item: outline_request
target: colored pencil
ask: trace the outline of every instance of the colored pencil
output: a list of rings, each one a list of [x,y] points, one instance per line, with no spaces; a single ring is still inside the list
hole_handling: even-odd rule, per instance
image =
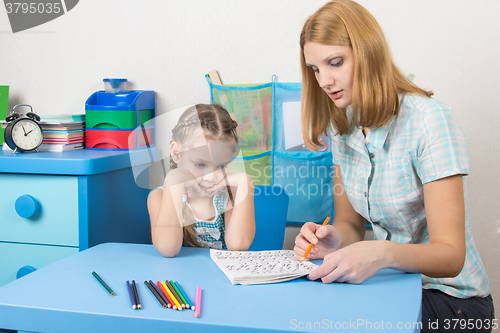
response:
[[[171,308],[172,306],[172,305],[168,300],[160,289],[156,284],[154,284],[152,280],[149,280],[149,284],[153,287],[162,299],[167,305],[168,308]]]
[[[115,292],[105,283],[95,271],[93,271],[92,274],[95,278],[101,285],[101,286],[105,288],[111,296],[115,296]]]
[[[136,280],[132,280],[132,289],[134,294],[134,298],[136,302],[136,307],[137,309],[141,309],[141,306],[138,292],[137,287],[135,281]]]
[[[144,281],[144,283],[150,291],[160,304],[163,308],[167,308],[167,306],[165,302],[163,300],[157,293],[155,289],[146,281]]]
[[[132,304],[132,308],[135,309],[137,308],[136,302],[135,300],[134,293],[133,293],[131,285],[129,281],[126,281],[128,292],[129,292],[130,300]]]
[[[174,282],[174,286],[176,286],[179,291],[182,295],[184,299],[187,303],[187,305],[189,305],[188,309],[189,308],[190,308],[194,310],[194,306],[192,302],[190,300],[187,295],[181,287],[177,282]]]
[[[186,300],[184,296],[179,289],[178,284],[175,282],[171,280],[170,279],[170,283],[171,285],[174,289],[184,305],[185,305],[185,308],[189,309],[190,307],[190,305]]]
[[[181,306],[182,308],[186,308],[186,304],[182,301],[181,297],[180,297],[171,283],[167,280],[166,279],[166,284],[172,294]]]
[[[165,288],[162,283],[158,281],[157,283],[164,296],[166,297],[171,304],[173,309],[176,310],[177,310],[177,306],[176,304],[170,296]]]
[[[201,294],[202,290],[201,287],[197,287],[196,299],[195,312],[195,316],[198,317],[200,316],[201,300]]]
[[[175,303],[178,310],[182,310],[183,309],[181,305],[174,296],[171,292],[169,288],[165,282],[163,282],[161,283],[165,290],[168,294],[174,303]]]
[[[177,308],[177,307],[170,297],[169,296],[162,285],[161,286],[161,282],[157,281],[157,287],[161,292],[161,293],[166,300],[167,298],[167,302],[169,302],[174,310],[178,309]]]
[[[312,243],[310,243],[310,244],[303,256],[302,261],[305,260],[305,259],[311,250],[314,244]],[[324,226],[325,225],[329,222],[330,219],[329,215],[325,220],[322,225]]]
[[[162,284],[165,284],[158,281],[157,280],[157,284],[162,292],[168,300],[172,305],[172,307],[175,311],[178,308],[177,305],[172,298],[171,298],[166,289],[168,289],[167,287]]]

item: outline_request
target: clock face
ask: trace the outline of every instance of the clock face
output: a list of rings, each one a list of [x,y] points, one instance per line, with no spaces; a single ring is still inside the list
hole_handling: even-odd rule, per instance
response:
[[[13,125],[11,135],[13,143],[19,148],[25,151],[29,151],[37,148],[41,143],[43,139],[43,133],[40,127],[37,123],[30,119],[24,119],[19,120]]]

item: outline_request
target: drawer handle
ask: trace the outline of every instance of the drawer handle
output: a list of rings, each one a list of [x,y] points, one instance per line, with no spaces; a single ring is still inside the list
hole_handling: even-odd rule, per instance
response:
[[[40,206],[37,200],[33,197],[29,195],[22,195],[16,200],[15,205],[15,209],[18,215],[24,218],[30,218],[34,216],[39,210]]]
[[[37,269],[31,266],[27,265],[28,266],[24,266],[18,270],[16,275],[16,279],[18,279],[26,275],[35,271]]]

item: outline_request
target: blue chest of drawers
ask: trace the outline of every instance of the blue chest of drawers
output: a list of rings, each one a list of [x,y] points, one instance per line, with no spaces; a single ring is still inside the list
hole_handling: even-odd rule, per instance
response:
[[[147,165],[157,157],[156,148],[131,151],[116,151],[80,150],[65,152],[44,152],[23,154],[0,150],[0,286],[12,281],[20,276],[77,252],[105,242],[150,243],[150,227],[146,202],[149,189],[138,186],[135,181],[139,177],[143,180],[148,177]]]

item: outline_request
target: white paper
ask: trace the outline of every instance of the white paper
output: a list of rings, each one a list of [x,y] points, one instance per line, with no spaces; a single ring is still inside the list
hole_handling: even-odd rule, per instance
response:
[[[295,253],[290,250],[262,251],[224,251],[211,249],[210,254],[212,259],[233,284],[240,284],[244,285],[255,284],[274,283],[286,281],[298,278],[306,275],[319,266],[307,261],[302,262],[296,259]]]
[[[302,149],[306,147],[303,140],[301,124],[301,101],[295,102],[283,102],[283,117],[285,140],[285,149],[288,150]]]

